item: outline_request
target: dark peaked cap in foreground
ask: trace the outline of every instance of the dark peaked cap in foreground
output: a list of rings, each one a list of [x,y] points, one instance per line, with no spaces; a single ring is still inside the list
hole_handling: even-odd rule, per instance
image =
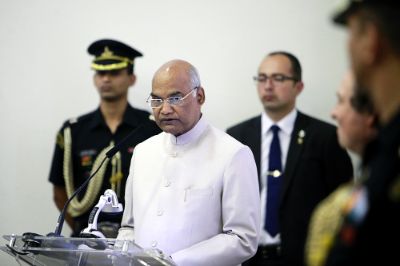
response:
[[[338,24],[345,25],[347,22],[348,16],[354,13],[359,7],[366,6],[373,8],[373,7],[384,6],[392,8],[399,8],[400,6],[400,0],[343,0],[338,3],[335,12],[333,16],[333,21]]]
[[[95,56],[95,57],[92,63],[91,68],[98,71],[108,71],[122,69],[134,64],[134,58],[142,56],[142,53],[131,47],[121,42],[115,40],[109,39],[102,39],[92,43],[88,48],[88,53]]]

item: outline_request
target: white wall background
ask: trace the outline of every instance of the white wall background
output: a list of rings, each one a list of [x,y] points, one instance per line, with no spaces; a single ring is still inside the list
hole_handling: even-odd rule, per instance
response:
[[[203,112],[214,125],[223,129],[246,118],[260,113],[261,108],[252,79],[263,56],[273,50],[286,50],[296,54],[302,63],[304,73],[305,89],[298,100],[298,107],[305,112],[332,123],[329,114],[336,100],[335,90],[347,66],[345,31],[333,25],[330,20],[333,1],[329,0],[174,0],[114,0],[59,1],[51,0],[0,0],[0,172],[0,235],[30,231],[45,234],[54,230],[58,214],[52,200],[52,187],[47,180],[56,132],[64,120],[95,109],[98,103],[98,97],[92,82],[92,72],[89,66],[92,58],[86,53],[87,46],[93,41],[100,38],[115,38],[132,45],[144,53],[144,57],[137,59],[136,64],[137,83],[130,93],[130,102],[137,107],[146,108],[145,100],[150,91],[152,75],[159,66],[170,59],[179,58],[187,60],[198,68],[207,97]],[[65,225],[63,233],[68,236],[69,231]]]

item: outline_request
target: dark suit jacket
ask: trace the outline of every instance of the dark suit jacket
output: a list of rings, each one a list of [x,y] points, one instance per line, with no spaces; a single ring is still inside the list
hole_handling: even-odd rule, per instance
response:
[[[298,112],[291,138],[283,176],[279,206],[279,218],[282,254],[286,265],[295,266],[304,264],[304,249],[308,228],[309,219],[314,208],[318,203],[341,184],[350,180],[353,175],[353,171],[351,161],[346,151],[339,146],[335,127],[327,123]],[[228,129],[227,133],[249,147],[253,152],[260,177],[261,143],[261,116],[257,116]],[[299,134],[302,129],[305,133],[302,139]]]

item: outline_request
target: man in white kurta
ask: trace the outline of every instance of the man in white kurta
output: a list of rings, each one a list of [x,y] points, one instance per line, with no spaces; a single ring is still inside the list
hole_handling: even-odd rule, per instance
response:
[[[161,118],[155,113],[156,120],[164,131],[170,131],[175,134],[163,132],[136,146],[131,163],[130,174],[127,182],[124,214],[119,238],[132,239],[143,248],[156,248],[171,256],[174,262],[179,266],[238,265],[255,254],[257,247],[260,224],[260,204],[256,165],[250,149],[225,133],[208,124],[201,114],[189,131],[177,133],[163,123],[162,113]],[[171,108],[175,108],[174,103],[167,102]],[[175,106],[178,114],[182,106]],[[166,115],[172,119],[173,115]],[[158,96],[157,92],[153,97]],[[178,65],[183,61],[178,61]]]

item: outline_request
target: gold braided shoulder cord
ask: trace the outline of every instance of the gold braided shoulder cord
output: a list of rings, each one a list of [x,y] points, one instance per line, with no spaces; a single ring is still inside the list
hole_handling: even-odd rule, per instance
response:
[[[117,196],[120,197],[121,195],[121,183],[123,178],[121,160],[121,153],[119,152],[118,151],[112,159],[111,158],[112,171],[110,180],[109,180],[111,184],[111,189],[116,192]]]
[[[88,210],[94,203],[97,199],[96,198],[101,188],[107,165],[108,161],[102,165],[102,166],[97,173],[88,184],[84,197],[80,202],[76,196],[71,202],[68,208],[68,212],[72,217],[76,217],[82,214]],[[67,195],[69,199],[74,191],[74,187],[72,167],[71,150],[72,143],[71,130],[69,126],[64,129],[64,139],[65,143],[64,148],[64,154],[63,171]],[[111,145],[103,149],[97,157],[94,163],[91,171],[91,175],[99,166],[101,162],[104,158],[106,152],[112,147],[112,143]]]
[[[344,218],[343,209],[346,204],[349,200],[352,190],[352,184],[346,183],[332,193],[316,207],[310,221],[308,236],[305,247],[305,253],[307,265],[316,266],[324,265],[335,238],[339,230]]]

